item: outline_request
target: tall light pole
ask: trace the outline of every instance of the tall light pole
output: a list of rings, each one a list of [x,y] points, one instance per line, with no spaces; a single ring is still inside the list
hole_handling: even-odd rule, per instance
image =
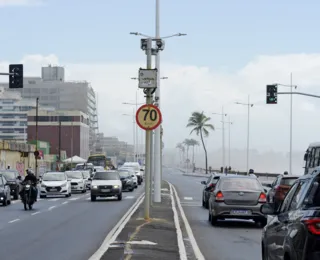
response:
[[[162,159],[162,141],[161,135],[162,123],[155,131],[155,136],[154,141],[155,139],[154,145],[155,143],[154,152],[155,152],[154,157],[155,168],[154,195],[154,202],[161,202],[161,183],[162,167],[161,163]],[[187,35],[183,33],[179,33],[164,37],[160,37],[160,0],[156,0],[156,7],[155,5],[156,13],[156,23],[155,30],[156,28],[156,33],[155,37],[151,37],[147,35],[136,32],[132,32],[131,34],[136,35],[147,37],[157,41],[158,42],[164,42],[163,39],[179,36],[183,36]],[[155,94],[155,103],[160,109],[160,53],[164,48],[164,43],[160,49],[158,46],[156,49],[153,49],[153,53],[156,57],[156,69],[158,70],[157,75],[157,88]]]
[[[231,166],[231,125],[234,123],[230,121],[230,115],[228,118],[228,122],[224,122],[228,124],[228,140],[229,138],[228,143],[228,164],[230,168]]]
[[[133,131],[133,144],[134,150],[133,152],[134,160],[135,162],[136,154],[136,146],[135,139],[136,135],[135,126],[136,128],[135,116],[134,109],[132,115],[128,114],[121,114],[124,116],[128,116],[132,117]]]
[[[248,95],[248,101],[247,103],[235,102],[235,104],[242,105],[248,106],[247,107],[248,114],[247,129],[247,157],[246,170],[248,176],[249,174],[249,152],[250,146],[249,148],[250,142],[249,144],[250,136],[250,108],[253,107],[254,104],[251,104],[250,101],[250,95]]]
[[[217,115],[221,115],[222,117],[221,121],[222,125],[222,159],[223,173],[225,173],[225,165],[226,167],[225,162],[225,131],[224,124],[225,122],[224,117],[228,115],[224,113],[224,108],[222,105],[222,113],[213,113],[211,114]]]
[[[293,123],[292,124],[293,118],[293,88],[297,90],[297,86],[292,84],[292,72],[290,75],[290,85],[283,84],[277,83],[271,85],[275,86],[279,86],[288,87],[290,88],[290,130],[290,134],[289,139],[290,137],[289,144],[289,174],[292,175],[292,139],[293,139],[292,135]]]

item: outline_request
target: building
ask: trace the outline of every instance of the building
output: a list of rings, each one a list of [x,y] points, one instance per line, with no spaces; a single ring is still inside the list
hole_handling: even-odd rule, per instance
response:
[[[0,140],[6,140],[11,141],[22,142],[26,143],[27,139],[27,117],[28,111],[36,107],[36,100],[23,100],[19,92],[7,91],[2,87],[0,87]]]
[[[89,155],[89,138],[90,132],[89,119],[88,115],[80,111],[50,111],[40,110],[38,113],[38,138],[36,138],[36,110],[34,109],[28,112],[28,126],[27,130],[28,134],[28,141],[38,140],[50,143],[50,153],[58,156],[59,159],[59,151],[66,150],[66,156],[70,157],[77,155],[85,159],[87,159]]]
[[[42,67],[41,77],[24,77],[24,85],[23,89],[16,89],[13,91],[20,91],[22,98],[37,100],[35,99],[39,96],[39,104],[42,106],[52,107],[58,110],[74,110],[83,112],[89,116],[90,136],[90,152],[95,153],[96,148],[99,143],[97,139],[98,127],[98,120],[96,99],[96,95],[90,83],[86,81],[65,81],[65,71],[63,67],[53,66],[49,65],[48,67]],[[8,87],[8,83],[0,83],[0,85],[11,91]]]
[[[101,145],[107,156],[117,156],[119,160],[125,160],[132,161],[134,156],[133,155],[133,149],[134,151],[133,145],[131,145],[125,142],[121,141],[116,137],[104,137],[104,136],[100,134],[100,141]]]

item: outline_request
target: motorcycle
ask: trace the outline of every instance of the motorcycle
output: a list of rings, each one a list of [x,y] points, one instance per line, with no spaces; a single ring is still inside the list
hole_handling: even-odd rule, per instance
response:
[[[35,201],[34,200],[32,196],[32,189],[33,187],[31,182],[29,180],[28,182],[23,184],[23,188],[21,196],[22,203],[24,204],[24,209],[27,210],[32,210],[32,207]]]

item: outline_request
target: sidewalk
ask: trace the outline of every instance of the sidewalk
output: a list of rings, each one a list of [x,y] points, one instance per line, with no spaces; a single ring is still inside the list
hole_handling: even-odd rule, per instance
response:
[[[148,221],[144,220],[144,202],[139,206],[137,210],[132,216],[113,244],[111,244],[107,252],[102,256],[101,260],[164,260],[180,260],[176,229],[173,219],[174,219],[170,194],[170,189],[168,183],[163,181],[162,184],[162,199],[161,203],[154,203],[150,210],[150,215],[151,219]]]
[[[192,169],[188,169],[188,172],[187,170],[182,168],[178,168],[178,170],[182,172],[182,175],[186,176],[199,177],[208,177],[208,174],[197,172],[192,172]]]

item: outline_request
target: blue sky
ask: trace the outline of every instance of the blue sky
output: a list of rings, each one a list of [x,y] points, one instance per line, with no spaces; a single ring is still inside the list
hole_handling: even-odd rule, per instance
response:
[[[320,18],[318,14],[320,6],[320,2],[316,0],[305,1],[291,0],[275,0],[263,1],[249,0],[237,1],[225,0],[221,1],[213,0],[194,1],[190,0],[161,0],[161,31],[163,36],[180,32],[187,33],[188,37],[172,38],[167,40],[166,49],[163,54],[163,59],[183,64],[188,64],[233,70],[241,67],[258,55],[274,55],[290,53],[314,53],[319,51],[319,30]],[[1,27],[1,60],[19,61],[24,54],[40,54],[44,55],[55,53],[62,61],[69,62],[93,63],[102,62],[131,62],[144,59],[139,43],[138,37],[129,35],[129,31],[137,31],[149,34],[154,34],[154,0],[44,0],[45,4],[38,6],[8,6],[0,8],[0,24],[5,25]]]

